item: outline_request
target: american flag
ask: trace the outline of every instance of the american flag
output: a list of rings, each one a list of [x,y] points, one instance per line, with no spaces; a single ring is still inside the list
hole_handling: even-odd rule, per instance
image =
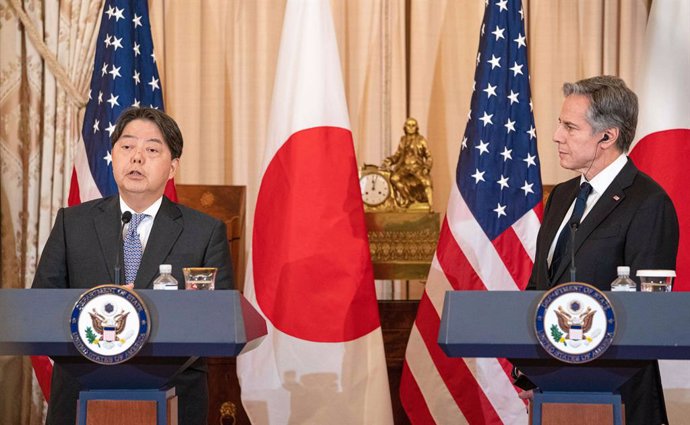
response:
[[[119,193],[112,173],[110,136],[120,113],[131,106],[145,106],[163,109],[163,102],[160,80],[155,59],[148,12],[148,2],[137,0],[106,0],[103,11],[96,48],[93,71],[82,131],[82,138],[77,145],[68,200],[70,206],[94,199]],[[52,364],[47,356],[32,356],[31,361],[40,387],[46,400],[50,400],[50,383],[52,371]],[[166,186],[165,195],[173,201],[177,200],[174,183],[171,179]]]
[[[527,284],[533,263],[542,208],[542,189],[528,73],[524,15],[520,0],[491,0],[486,3],[476,63],[474,87],[465,133],[461,143],[458,167],[438,245],[408,344],[400,390],[402,403],[413,424],[452,423],[490,424],[505,423],[527,423],[526,409],[510,379],[510,364],[504,359],[456,359],[446,357],[437,344],[444,293],[449,290],[523,290]]]
[[[148,2],[135,0],[106,0],[104,7],[96,48],[93,71],[82,131],[82,141],[78,144],[69,195],[69,205],[75,205],[88,200],[112,195],[118,192],[112,173],[110,137],[114,129],[116,121],[121,112],[132,106],[144,106],[163,109],[162,91],[154,53],[148,10]],[[174,185],[170,181],[165,194],[175,200]]]

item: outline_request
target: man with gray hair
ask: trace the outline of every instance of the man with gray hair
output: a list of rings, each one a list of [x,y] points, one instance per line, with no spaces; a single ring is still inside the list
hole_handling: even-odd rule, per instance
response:
[[[577,172],[579,176],[555,186],[545,206],[543,222],[538,235],[536,255],[528,289],[544,290],[572,280],[570,272],[571,254],[575,257],[577,281],[588,283],[602,290],[610,290],[610,284],[617,276],[617,266],[629,266],[634,280],[638,269],[675,269],[679,235],[679,224],[671,199],[659,185],[635,166],[626,154],[634,138],[638,111],[637,97],[619,77],[599,76],[563,85],[565,97],[553,139],[557,145],[560,164],[563,168]],[[643,424],[650,425],[668,423],[657,362],[653,361],[620,388],[627,424]],[[575,232],[573,247],[571,232]]]

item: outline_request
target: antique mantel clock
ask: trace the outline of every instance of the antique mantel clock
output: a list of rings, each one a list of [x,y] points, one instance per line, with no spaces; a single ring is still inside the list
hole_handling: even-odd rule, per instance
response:
[[[419,134],[416,120],[408,117],[403,128],[405,132],[395,153],[384,160],[380,166],[364,164],[360,170],[360,186],[365,212],[365,217],[375,278],[379,279],[422,280],[426,279],[435,250],[440,228],[440,215],[431,210],[432,188],[430,172],[432,161],[425,138]]]
[[[367,211],[375,211],[392,210],[394,207],[394,201],[392,195],[392,187],[390,181],[390,171],[386,170],[380,170],[378,166],[374,165],[365,164],[360,171],[360,187],[364,204]]]

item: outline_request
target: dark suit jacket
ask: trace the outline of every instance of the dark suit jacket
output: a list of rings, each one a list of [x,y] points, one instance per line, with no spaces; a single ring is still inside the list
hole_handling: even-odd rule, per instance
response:
[[[630,266],[632,278],[639,283],[635,272],[640,269],[675,269],[679,235],[679,224],[673,204],[664,190],[648,176],[638,170],[630,159],[581,223],[575,235],[576,281],[592,284],[601,290],[610,290],[610,284],[617,276],[617,266]],[[553,281],[549,280],[547,258],[549,249],[568,210],[579,190],[580,176],[555,187],[546,204],[543,221],[538,235],[536,256],[528,289],[546,290],[555,285],[570,281],[570,257],[562,261],[558,270],[554,271]],[[653,362],[620,388],[621,395],[626,406],[626,419],[628,424],[653,424],[668,423],[664,403],[657,362]]]
[[[32,287],[37,288],[87,288],[114,282],[114,268],[116,261],[118,247],[121,214],[118,195],[84,203],[74,207],[59,210],[51,233],[42,254]],[[182,267],[205,266],[218,268],[215,289],[228,289],[233,287],[232,271],[225,225],[221,221],[197,211],[174,203],[163,197],[163,201],[154,221],[134,284],[135,289],[152,289],[153,280],[157,277],[159,264],[171,264],[174,277],[179,281],[180,289],[184,289]],[[201,358],[173,381],[179,398],[179,424],[206,424],[208,404],[207,376],[205,363]],[[75,424],[76,404],[79,389],[76,380],[56,362],[53,373],[47,424]]]
[[[635,272],[640,269],[675,269],[679,234],[678,220],[671,200],[663,189],[647,175],[639,171],[630,159],[580,225],[575,235],[575,260],[577,268],[577,281],[591,284],[602,290],[610,290],[610,283],[617,277],[616,266],[630,266],[632,278],[639,283]],[[570,282],[570,253],[555,272],[553,281],[549,281],[547,258],[549,249],[559,227],[579,190],[580,176],[555,186],[546,204],[543,221],[538,235],[535,262],[527,289],[545,290],[556,284]]]

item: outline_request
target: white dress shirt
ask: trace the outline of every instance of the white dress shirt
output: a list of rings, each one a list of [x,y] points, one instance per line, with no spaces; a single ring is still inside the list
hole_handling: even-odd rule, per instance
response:
[[[592,191],[586,201],[585,209],[581,221],[582,223],[588,214],[606,190],[624,167],[628,161],[627,156],[623,153],[615,160],[589,181],[582,175],[580,179],[580,185],[585,182],[588,182],[592,185]],[[554,238],[550,247],[547,259],[549,267],[550,266],[558,239],[561,232],[566,225],[572,213],[575,203],[575,199],[566,213],[557,233]]]
[[[142,252],[145,250],[147,242],[149,238],[155,218],[162,204],[162,197],[141,213],[148,215],[141,222],[138,227],[137,230],[142,246]],[[133,215],[137,213],[127,205],[124,200],[120,196],[120,208],[122,212],[130,211]],[[130,224],[128,223],[124,229],[123,236],[126,235]]]

